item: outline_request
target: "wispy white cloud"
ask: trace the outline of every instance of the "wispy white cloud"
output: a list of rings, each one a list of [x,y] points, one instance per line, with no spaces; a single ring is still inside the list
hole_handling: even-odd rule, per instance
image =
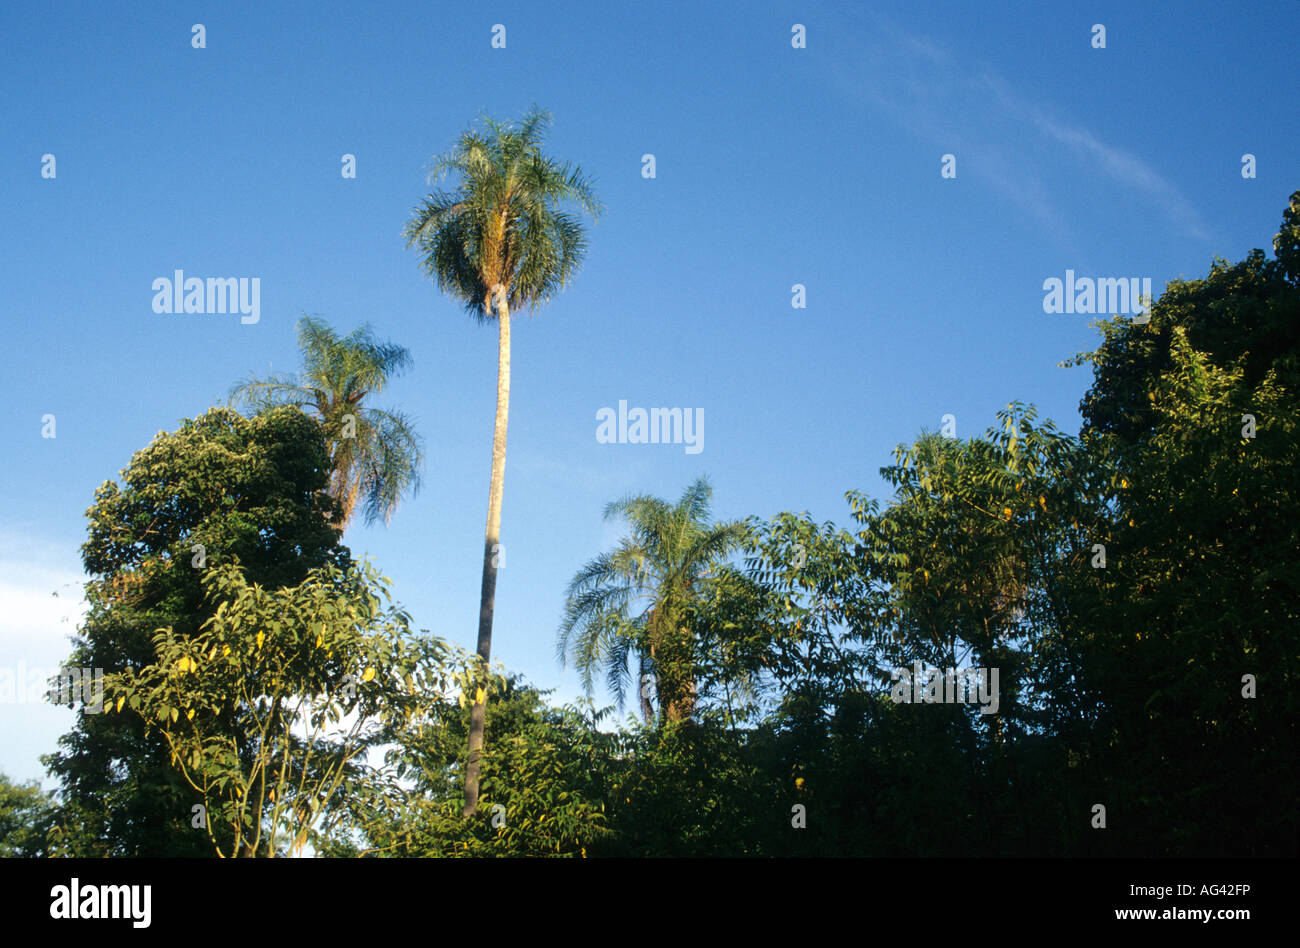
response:
[[[1209,239],[1209,230],[1194,205],[1172,184],[1147,163],[1124,149],[1106,144],[1085,128],[1068,125],[1015,94],[1005,80],[986,71],[980,78],[1002,108],[1010,114],[1024,118],[1042,135],[1067,146],[1080,158],[1108,177],[1140,193],[1163,210],[1171,221],[1191,236],[1201,239]]]
[[[1108,179],[1135,193],[1184,235],[1209,240],[1209,228],[1191,201],[1149,163],[1124,148],[1105,141],[1094,131],[1055,115],[1048,106],[1032,101],[984,63],[964,62],[932,38],[908,30],[885,16],[863,12],[863,29],[853,30],[857,47],[852,55],[839,58],[832,68],[833,80],[854,99],[867,101],[918,136],[949,152],[975,156],[962,161],[959,172],[987,182],[998,194],[1062,242],[1070,238],[1070,216],[1062,210],[1063,196],[1056,171],[1063,165],[1061,150],[1096,177]]]

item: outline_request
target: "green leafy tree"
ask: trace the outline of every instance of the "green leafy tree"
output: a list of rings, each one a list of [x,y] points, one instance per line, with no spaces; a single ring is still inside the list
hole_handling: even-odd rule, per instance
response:
[[[550,121],[550,114],[535,107],[518,123],[500,123],[485,117],[486,134],[467,130],[452,151],[435,160],[430,181],[456,174],[460,180],[455,192],[433,192],[417,207],[405,229],[408,245],[418,249],[425,272],[480,322],[496,321],[498,330],[498,379],[488,511],[484,544],[477,650],[485,667],[490,660],[505,467],[510,386],[510,314],[544,304],[574,277],[586,252],[586,239],[580,219],[562,208],[572,204],[596,217],[601,208],[580,168],[556,162],[541,152],[542,137]],[[485,709],[476,701],[472,716],[464,812],[467,817],[477,812]]]
[[[1013,404],[984,436],[961,441],[929,434],[896,451],[896,462],[881,473],[896,491],[886,508],[854,491],[847,494],[858,529],[851,533],[786,513],[754,526],[747,562],[753,578],[778,599],[778,608],[758,627],[760,664],[775,685],[780,704],[750,743],[775,771],[802,781],[801,794],[816,796],[829,834],[808,833],[800,845],[817,854],[1021,853],[1042,845],[1041,826],[1058,818],[1066,807],[1055,776],[1049,782],[1049,743],[1064,768],[1064,752],[1046,711],[1071,682],[1054,668],[1063,635],[1074,630],[1061,590],[1061,577],[1088,565],[1072,522],[1082,516],[1071,495],[1081,486],[1078,442],[1036,419],[1034,409]],[[998,711],[984,716],[977,705],[898,706],[888,697],[895,668],[911,669],[915,661],[934,668],[998,668]],[[946,773],[942,785],[926,778],[926,771]],[[1037,817],[1032,827],[1024,825],[1027,809]]]
[[[618,733],[618,752],[607,765],[609,835],[598,841],[592,852],[599,856],[650,858],[697,856],[779,856],[797,833],[790,827],[791,802],[781,799],[775,778],[764,770],[747,745],[747,733],[733,731],[717,720],[707,719],[691,723],[675,722],[657,726],[643,724]]]
[[[343,510],[336,524],[342,533],[360,502],[367,523],[390,520],[404,494],[418,491],[423,457],[422,441],[406,413],[371,407],[366,400],[383,392],[393,377],[411,364],[410,351],[394,344],[378,342],[367,324],[341,337],[320,318],[303,316],[298,323],[298,339],[305,366],[298,377],[278,376],[268,379],[252,378],[235,386],[231,399],[258,411],[285,404],[307,410],[323,425],[331,468],[329,491]]]
[[[201,799],[191,823],[204,833],[218,856],[269,856],[300,851],[309,842],[319,843],[346,780],[365,781],[372,771],[360,756],[374,747],[385,723],[415,714],[428,697],[447,688],[446,647],[440,640],[409,636],[409,615],[385,603],[388,583],[369,566],[344,572],[330,565],[313,571],[300,585],[271,590],[250,583],[236,562],[209,570],[203,581],[216,610],[197,635],[182,635],[169,628],[154,635],[155,662],[110,677],[105,688],[112,713],[138,715],[150,733],[163,737],[172,766]]]
[[[57,815],[56,803],[34,782],[16,784],[0,773],[0,858],[32,858],[51,854],[46,837],[54,827]]]
[[[1082,403],[1084,446],[1113,485],[1104,528],[1108,536],[1106,570],[1090,570],[1077,607],[1089,617],[1082,674],[1089,688],[1103,696],[1100,740],[1090,750],[1109,774],[1111,797],[1125,811],[1130,850],[1149,855],[1293,854],[1300,836],[1294,801],[1298,714],[1296,677],[1300,640],[1300,504],[1295,473],[1300,461],[1300,196],[1293,194],[1274,242],[1276,260],[1255,249],[1239,264],[1216,260],[1204,279],[1173,281],[1153,306],[1146,325],[1120,318],[1104,322],[1100,348],[1075,360],[1092,365],[1095,378]]]
[[[858,540],[869,572],[888,590],[886,618],[893,642],[883,651],[889,663],[906,668],[917,660],[939,668],[975,668],[997,670],[996,708],[970,703],[949,716],[945,730],[935,736],[940,746],[954,746],[973,780],[962,790],[960,806],[973,816],[961,835],[981,852],[1016,854],[1043,844],[1041,829],[1026,829],[1026,813],[1068,826],[1071,791],[1079,789],[1084,771],[1049,776],[1043,767],[1064,766],[1063,730],[1079,731],[1096,718],[1076,686],[1073,642],[1083,629],[1071,606],[1076,578],[1091,571],[1086,497],[1102,489],[1076,439],[1062,433],[1049,421],[1038,421],[1034,407],[1015,404],[998,413],[998,423],[980,437],[964,440],[928,435],[897,453],[897,463],[881,472],[896,489],[894,501],[879,515],[867,520]]]
[[[748,526],[742,522],[710,523],[709,518],[712,489],[702,477],[689,486],[675,505],[649,495],[631,496],[606,506],[605,519],[626,518],[632,533],[615,550],[592,559],[574,578],[567,589],[565,612],[557,640],[560,661],[572,660],[589,692],[599,671],[622,706],[630,676],[631,658],[638,659],[638,683],[645,719],[650,720],[649,679],[653,680],[661,723],[691,720],[698,700],[699,642],[689,620],[691,610],[698,607],[710,574],[724,566],[728,556],[742,547]]]
[[[487,704],[487,740],[483,754],[481,808],[492,815],[488,821],[466,821],[461,812],[471,703],[441,699],[410,718],[395,721],[385,734],[393,780],[373,781],[349,795],[350,824],[356,828],[355,841],[339,843],[333,854],[436,857],[493,856],[584,856],[609,835],[605,815],[612,755],[617,751],[616,738],[597,729],[602,714],[589,709],[548,707],[542,693],[511,676],[494,680],[492,700]]]
[[[202,580],[209,567],[238,558],[249,580],[269,590],[301,583],[311,569],[331,563],[345,569],[350,557],[327,518],[340,510],[326,491],[330,468],[321,426],[296,408],[281,407],[249,419],[228,408],[215,408],[156,439],[133,457],[117,482],[108,481],[96,491],[95,503],[88,511],[88,538],[82,549],[88,609],[66,666],[103,670],[106,676],[140,669],[155,663],[154,633],[168,627],[179,640],[197,635],[216,607],[206,598]],[[148,734],[139,716],[82,712],[71,732],[60,739],[60,750],[42,759],[61,785],[61,838],[71,855],[210,856],[209,841],[190,826],[192,805],[203,802],[170,763],[170,751],[161,736]]]
[[[999,424],[980,437],[962,441],[931,434],[896,452],[897,463],[881,472],[895,488],[895,499],[883,513],[865,520],[858,541],[877,582],[890,590],[886,617],[895,641],[905,643],[906,650],[891,649],[890,661],[908,664],[915,660],[948,667],[968,665],[1000,668],[1004,702],[991,724],[994,737],[1007,722],[1017,721],[1025,708],[1016,700],[1026,686],[1033,649],[1041,638],[1061,632],[1063,610],[1054,582],[1058,573],[1085,567],[1083,538],[1069,528],[1083,512],[1073,495],[1081,484],[1079,444],[1048,421],[1038,423],[1035,408],[1013,404],[999,414]]]
[[[883,596],[851,534],[829,523],[817,524],[809,515],[784,512],[766,521],[752,522],[744,558],[750,579],[764,592],[756,598],[755,619],[742,627],[750,638],[746,650],[769,686],[776,690],[778,715],[804,719],[824,719],[844,694],[879,684],[883,676],[877,656],[868,646],[877,645],[886,626]],[[860,515],[864,522],[876,510],[875,503],[851,496],[869,513]]]

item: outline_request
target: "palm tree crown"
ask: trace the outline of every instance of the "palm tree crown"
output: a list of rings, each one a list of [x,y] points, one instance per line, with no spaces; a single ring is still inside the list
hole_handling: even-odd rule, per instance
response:
[[[581,674],[584,687],[590,692],[595,672],[604,671],[608,685],[622,706],[630,676],[629,658],[638,657],[643,677],[653,675],[658,706],[665,721],[689,719],[695,705],[695,638],[686,621],[687,608],[697,597],[710,571],[743,543],[747,530],[744,522],[709,523],[711,488],[703,477],[689,486],[674,506],[649,495],[633,496],[608,504],[604,518],[624,517],[632,530],[616,549],[593,559],[576,575],[568,587],[565,614],[558,637],[558,655],[562,664],[569,658]],[[649,721],[648,696],[642,691],[642,709]]]
[[[332,468],[329,492],[343,507],[342,522],[336,525],[342,532],[360,501],[367,523],[390,520],[404,493],[418,491],[423,457],[422,442],[406,414],[365,406],[366,398],[384,391],[390,379],[412,363],[407,348],[377,341],[367,323],[342,338],[320,318],[303,315],[298,324],[298,339],[305,366],[297,377],[280,375],[265,379],[251,378],[233,387],[230,400],[256,410],[277,405],[293,405],[313,413],[323,425]]]
[[[438,190],[424,198],[404,230],[408,247],[418,247],[426,273],[436,278],[440,289],[463,301],[468,311],[481,321],[491,320],[494,287],[503,286],[510,309],[533,308],[546,302],[575,275],[588,245],[579,219],[557,207],[570,202],[596,217],[602,210],[581,170],[543,156],[539,148],[551,114],[534,106],[518,124],[503,124],[484,116],[488,134],[465,131],[454,150],[434,160],[430,181],[458,173],[461,182],[454,194]]]

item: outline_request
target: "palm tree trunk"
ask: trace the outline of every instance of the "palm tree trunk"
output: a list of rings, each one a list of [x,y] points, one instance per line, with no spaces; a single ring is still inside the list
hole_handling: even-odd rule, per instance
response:
[[[489,504],[485,536],[477,651],[485,670],[490,659],[491,641],[497,571],[497,561],[505,467],[510,375],[510,316],[506,294],[503,290],[497,293],[499,340],[497,398]],[[481,702],[475,694],[471,714],[463,816],[470,817],[476,813],[479,799],[481,755],[484,739],[486,694]]]
[[[678,627],[676,637],[662,642],[659,651],[665,659],[656,665],[656,675],[660,688],[659,694],[663,723],[676,723],[692,719],[697,698],[697,687],[692,668],[690,644],[691,631],[684,627]]]

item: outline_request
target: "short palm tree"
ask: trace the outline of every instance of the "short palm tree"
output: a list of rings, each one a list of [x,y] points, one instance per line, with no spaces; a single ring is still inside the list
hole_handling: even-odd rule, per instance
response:
[[[604,518],[624,517],[632,531],[615,550],[593,559],[574,577],[567,590],[565,614],[558,637],[558,654],[562,664],[571,659],[589,693],[596,673],[603,672],[621,707],[630,675],[630,659],[636,656],[642,677],[653,676],[661,723],[691,719],[696,704],[696,640],[687,620],[688,608],[696,601],[710,572],[743,544],[747,529],[743,522],[709,523],[711,487],[703,477],[689,486],[674,506],[649,495],[633,496],[608,504]],[[642,690],[642,710],[649,722],[649,702]]]
[[[366,399],[385,390],[390,379],[410,364],[411,356],[406,348],[375,340],[368,323],[342,338],[320,318],[303,315],[298,324],[298,339],[305,366],[298,377],[280,375],[265,379],[251,378],[233,387],[230,401],[255,410],[278,405],[294,405],[314,415],[324,427],[331,466],[329,493],[340,503],[343,513],[337,528],[342,533],[360,503],[367,523],[390,520],[404,493],[418,491],[423,460],[422,442],[406,414],[366,406]]]
[[[486,134],[465,131],[452,151],[434,160],[430,181],[452,174],[460,177],[456,192],[432,192],[415,210],[405,229],[407,246],[419,249],[424,270],[480,323],[496,322],[498,330],[498,378],[490,487],[483,559],[477,651],[484,667],[490,659],[505,462],[510,382],[510,313],[544,304],[575,275],[587,248],[581,221],[560,208],[570,203],[596,217],[601,208],[580,169],[551,160],[539,148],[551,115],[535,106],[519,123],[499,123],[485,116]],[[476,688],[471,717],[465,787],[464,815],[471,816],[477,811],[487,692]]]

